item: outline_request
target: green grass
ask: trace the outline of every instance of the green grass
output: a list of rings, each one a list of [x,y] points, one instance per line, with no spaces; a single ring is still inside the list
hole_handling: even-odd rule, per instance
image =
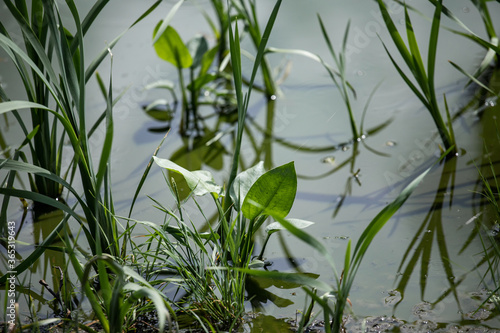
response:
[[[113,106],[116,101],[113,97],[112,74],[107,88],[98,74],[97,79],[106,102],[106,110],[92,122],[88,117],[85,103],[86,95],[86,85],[95,72],[96,68],[107,56],[112,60],[111,48],[116,44],[121,36],[112,41],[89,65],[85,66],[84,35],[107,2],[99,0],[82,21],[73,1],[67,1],[77,31],[73,35],[65,28],[59,14],[58,8],[50,2],[33,1],[32,5],[33,17],[37,19],[43,18],[43,22],[33,23],[34,27],[27,23],[27,11],[25,2],[20,2],[15,5],[6,0],[9,11],[19,24],[25,37],[26,52],[13,42],[5,29],[1,27],[0,44],[15,65],[24,84],[28,101],[11,101],[3,97],[4,102],[0,104],[0,113],[12,112],[17,119],[26,136],[26,142],[33,160],[30,164],[21,152],[15,154],[13,159],[2,160],[3,169],[11,170],[5,186],[0,189],[0,193],[6,196],[18,196],[65,211],[73,216],[83,227],[89,243],[95,254],[101,251],[115,255],[119,255],[118,236],[116,224],[112,216],[113,208],[110,185],[109,165],[113,136]],[[31,183],[56,184],[60,192],[64,187],[78,200],[85,215],[86,224],[73,210],[54,198],[50,193],[39,193],[37,187],[27,191],[14,188],[14,174],[22,171],[39,180]],[[60,174],[62,142],[70,140],[74,155],[70,167],[79,174],[83,190],[83,196],[71,187],[72,176],[68,183],[65,179],[68,173]],[[96,169],[91,159],[89,138],[98,126],[103,123],[106,129],[99,160]],[[29,109],[34,120],[31,131],[19,115],[21,109]],[[131,26],[136,24],[159,4],[158,1]],[[41,164],[39,157],[49,155],[53,157]],[[1,227],[5,226],[6,216],[2,215]],[[42,138],[51,138],[48,143]],[[62,132],[58,135],[58,128],[62,128]],[[8,202],[4,200],[3,210]],[[2,97],[5,92],[0,88]]]
[[[377,0],[385,23],[392,40],[414,79],[413,82],[398,64],[389,51],[384,43],[384,47],[391,61],[407,85],[423,104],[431,115],[446,150],[451,149],[450,153],[454,155],[457,151],[451,122],[446,123],[443,119],[436,94],[435,83],[436,61],[439,32],[443,7],[442,0],[435,1],[435,8],[429,38],[427,61],[427,66],[425,66],[421,55],[420,50],[410,17],[408,13],[408,9],[405,4],[405,27],[408,45],[406,45],[391,16],[383,0]],[[450,118],[449,113],[446,118]]]
[[[346,77],[346,60],[345,56],[346,52],[346,47],[348,39],[350,23],[348,23],[344,34],[342,46],[340,52],[337,54],[334,49],[329,36],[320,15],[318,13],[318,18],[322,33],[329,50],[338,70],[338,77],[340,78],[340,82],[338,81],[337,76],[334,71],[331,70],[330,66],[325,66],[325,68],[328,72],[330,77],[335,84],[335,85],[340,92],[345,105],[348,111],[352,134],[353,136],[353,142],[361,138],[361,134],[357,126],[353,112],[350,98],[350,94],[352,87],[349,86]],[[353,89],[351,93],[355,93]]]
[[[85,257],[68,238],[64,238],[66,251],[86,297],[89,301],[105,332],[120,332],[126,320],[130,320],[129,310],[145,298],[150,299],[159,315],[161,330],[168,316],[167,305],[155,289],[127,267],[122,267],[117,264],[121,254],[121,237],[115,217],[109,167],[114,131],[113,108],[120,96],[114,98],[112,77],[113,63],[112,49],[126,31],[110,42],[96,58],[87,65],[84,60],[86,55],[84,36],[108,1],[98,0],[84,18],[80,18],[76,5],[72,0],[65,1],[71,15],[70,19],[75,28],[73,33],[66,28],[59,12],[59,7],[49,0],[29,2],[5,0],[8,11],[20,26],[24,39],[24,47],[17,46],[4,26],[0,24],[0,45],[16,67],[26,93],[26,100],[10,100],[0,86],[0,114],[12,113],[17,120],[26,138],[11,158],[0,159],[0,168],[8,171],[0,191],[4,196],[0,225],[6,232],[7,208],[11,196],[32,200],[38,205],[46,205],[62,211],[65,215],[44,240],[12,270],[18,275],[29,269],[54,241],[61,238],[70,223],[77,222],[94,257]],[[93,120],[89,118],[86,103],[86,86],[95,74],[107,108]],[[100,151],[96,152],[88,140],[99,126],[105,126],[105,134]],[[62,146],[65,141],[69,141],[73,152],[67,171],[62,172]],[[112,65],[108,84],[96,72],[96,68],[107,58]],[[32,190],[18,189],[15,182],[17,173],[28,173]],[[127,30],[149,15],[162,1],[157,1],[148,8]],[[91,269],[98,273],[100,288],[96,288],[88,283]],[[70,207],[59,199],[62,189],[75,204]],[[29,110],[32,124],[25,123],[20,114]],[[81,190],[74,188],[72,183],[75,177],[79,178]],[[5,274],[0,277],[3,283],[9,275]],[[21,151],[23,147],[28,147],[28,154]],[[95,164],[92,158],[91,153],[98,158]],[[88,262],[84,266],[81,262],[82,258]]]

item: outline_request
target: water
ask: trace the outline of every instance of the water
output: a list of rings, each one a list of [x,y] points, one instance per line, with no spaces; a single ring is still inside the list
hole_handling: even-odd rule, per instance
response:
[[[317,23],[316,12],[320,12],[335,45],[339,46],[347,21],[351,19],[351,31],[348,46],[348,79],[357,91],[358,99],[353,105],[358,123],[368,96],[377,84],[383,81],[370,104],[364,124],[367,133],[381,125],[385,126],[356,144],[352,144],[347,112],[339,94],[320,65],[311,60],[295,56],[269,55],[273,67],[289,60],[292,67],[271,107],[271,118],[264,98],[254,91],[247,127],[261,150],[253,148],[247,133],[242,146],[244,166],[248,167],[263,159],[267,169],[293,161],[299,178],[296,202],[289,216],[314,221],[315,225],[306,230],[323,242],[334,256],[340,274],[348,238],[356,242],[361,232],[381,209],[395,198],[408,182],[437,160],[440,142],[430,116],[404,83],[390,63],[376,34],[380,34],[392,53],[394,49],[379,18],[376,3],[358,0],[345,3],[324,2],[311,4],[295,0],[283,4],[269,43],[272,47],[306,49],[332,62]],[[481,260],[482,244],[474,234],[476,223],[466,223],[481,211],[479,178],[475,166],[487,163],[483,149],[483,139],[495,141],[495,130],[492,125],[499,106],[486,105],[480,117],[470,109],[453,122],[461,156],[434,168],[410,198],[377,236],[362,264],[349,297],[353,304],[352,311],[356,316],[392,316],[408,322],[427,320],[443,325],[476,323],[473,312],[487,296],[479,277],[486,268],[473,269]],[[113,187],[118,215],[126,215],[135,189],[150,157],[164,135],[147,130],[163,125],[146,117],[140,107],[155,99],[166,97],[163,91],[143,91],[144,86],[159,79],[177,80],[173,66],[159,59],[151,46],[152,29],[173,4],[165,2],[152,16],[129,31],[114,49],[114,81],[116,93],[131,86],[115,109],[115,133],[112,160]],[[447,63],[448,58],[470,70],[479,63],[484,51],[470,42],[442,29],[440,34],[437,83],[438,95],[446,94],[453,115],[471,100],[473,91],[464,87],[467,80]],[[205,141],[183,138],[178,135],[179,117],[175,117],[171,131],[157,156],[171,159],[191,170],[203,168],[212,172],[219,184],[228,178],[232,144],[228,134],[208,147]],[[146,4],[135,1],[122,2],[112,1],[86,37],[87,46],[92,46],[88,61],[146,9]],[[52,298],[36,281],[42,278],[54,286],[59,278],[51,267],[65,264],[59,252],[46,254],[25,278],[41,317],[52,316],[47,301]],[[147,195],[167,203],[171,201],[159,169],[153,167],[134,211],[134,218],[162,222],[163,214],[152,207]],[[322,281],[334,283],[332,271],[321,256],[285,232],[285,243],[302,270],[319,274]],[[304,298],[302,291],[269,287],[268,292],[290,301],[276,304],[269,300],[263,306],[267,316],[294,318],[296,310],[303,310]],[[196,6],[187,2],[172,23],[186,40],[198,33],[211,34]],[[448,5],[473,31],[484,31],[478,15],[468,1],[456,1]],[[36,243],[51,230],[49,223],[28,220],[24,224],[18,239],[29,244]],[[270,240],[265,256],[273,263],[270,269],[291,270],[277,237]],[[97,114],[106,106],[93,82],[89,87],[87,106]],[[9,128],[2,122],[2,133],[12,145],[20,140],[14,118],[8,117]],[[8,93],[17,95],[14,68],[2,65],[2,76],[6,81]],[[417,35],[425,42],[429,23],[412,13]],[[220,123],[207,121],[207,132],[212,134],[231,130],[233,123]],[[16,200],[12,200],[8,219],[21,221],[21,211]],[[492,312],[480,322],[493,328],[500,325],[497,315]],[[19,301],[25,320],[29,313],[27,293]],[[98,132],[91,141],[97,153],[100,149],[103,132]],[[429,7],[415,1],[408,1],[429,16],[433,13]],[[491,226],[493,215],[487,212],[476,218]],[[264,15],[270,11],[272,4],[259,3],[260,14]],[[19,252],[24,258],[33,247],[20,245]],[[105,78],[109,70],[109,62],[105,62],[99,69]],[[404,18],[400,8],[395,7],[395,23]],[[271,137],[262,136],[264,128],[272,133]],[[446,18],[444,24],[456,27]],[[252,50],[247,42],[242,47]]]

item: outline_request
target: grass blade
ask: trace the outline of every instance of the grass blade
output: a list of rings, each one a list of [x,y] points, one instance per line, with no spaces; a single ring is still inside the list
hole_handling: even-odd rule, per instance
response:
[[[480,81],[476,78],[476,75],[473,75],[467,72],[458,65],[455,63],[451,61],[449,61],[450,64],[459,71],[466,76],[473,82],[490,93],[497,96],[499,95],[496,93],[487,86]]]
[[[182,4],[183,4],[184,0],[179,0],[172,8],[167,15],[158,29],[152,43],[154,45],[158,40],[170,24],[171,21],[178,10]]]
[[[434,83],[434,79],[436,59],[437,51],[440,22],[442,7],[442,0],[438,0],[434,14],[430,35],[429,41],[428,58],[428,65],[427,69],[428,73],[428,84],[430,93],[433,95],[435,90]]]

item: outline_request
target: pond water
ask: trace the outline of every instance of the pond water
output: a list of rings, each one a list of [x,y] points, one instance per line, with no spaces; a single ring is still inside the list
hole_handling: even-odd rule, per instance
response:
[[[339,93],[322,67],[312,60],[298,56],[268,55],[274,68],[286,63],[291,67],[275,101],[269,102],[257,92],[253,93],[242,151],[243,166],[248,167],[263,159],[267,169],[293,161],[299,178],[296,201],[289,216],[316,222],[306,230],[323,242],[334,256],[340,273],[348,238],[354,242],[377,213],[397,196],[403,187],[438,159],[440,141],[430,115],[400,78],[387,56],[377,35],[394,51],[375,1],[313,1],[288,0],[283,3],[268,46],[301,49],[316,53],[332,64],[315,13],[320,13],[335,45],[340,45],[348,19],[351,25],[348,47],[348,79],[357,92],[354,108],[358,123],[369,95],[378,83],[383,82],[370,102],[364,123],[366,137],[362,142],[352,143],[347,111]],[[500,327],[500,320],[496,312],[473,313],[487,296],[481,277],[487,266],[481,265],[483,246],[475,231],[477,222],[493,225],[493,215],[485,211],[479,193],[482,189],[476,166],[488,164],[482,141],[497,145],[494,123],[499,110],[495,100],[466,106],[474,99],[475,88],[464,89],[467,79],[447,63],[452,60],[471,72],[479,63],[485,52],[471,42],[442,29],[439,42],[436,84],[439,95],[446,94],[452,115],[456,115],[453,123],[460,156],[434,167],[415,192],[376,237],[360,268],[350,295],[353,314],[361,318],[369,316],[392,316],[408,322],[431,321],[441,328],[452,324]],[[164,91],[145,91],[143,86],[160,79],[178,80],[174,68],[157,57],[151,44],[152,29],[174,4],[167,0],[148,18],[129,31],[114,49],[113,78],[116,92],[129,88],[115,109],[115,132],[112,159],[113,192],[118,215],[127,215],[133,195],[146,165],[165,133],[150,131],[165,125],[148,118],[141,106],[166,95]],[[211,171],[219,184],[228,178],[232,147],[232,135],[226,135],[212,145],[205,144],[218,133],[234,129],[234,123],[210,119],[206,121],[206,138],[182,138],[178,133],[179,117],[174,117],[169,135],[157,156],[171,159],[190,170],[203,169]],[[145,2],[129,1],[112,1],[89,32],[85,43],[91,46],[88,61],[148,7]],[[134,210],[133,218],[161,223],[164,215],[154,208],[148,195],[165,203],[172,202],[159,168],[153,167]],[[302,270],[319,274],[321,280],[334,283],[333,272],[322,256],[287,233],[283,233],[288,251]],[[52,315],[46,304],[51,297],[38,283],[40,279],[53,280],[51,266],[64,264],[55,254],[46,254],[25,278],[41,317]],[[206,0],[197,3],[185,3],[172,22],[185,41],[199,33],[212,36],[199,8],[210,9]],[[279,318],[292,317],[303,308],[304,296],[301,290],[269,287],[268,291],[278,297],[262,304],[264,313]],[[472,30],[484,36],[480,16],[469,1],[460,0],[445,4]],[[50,222],[26,220],[18,239],[30,245],[39,241],[54,227]],[[273,270],[292,270],[277,236],[271,239],[266,254]],[[18,97],[15,69],[2,62],[2,81],[8,93]],[[98,114],[106,107],[97,86],[92,82],[87,96],[89,110]],[[11,115],[1,125],[2,135],[13,145],[22,138]],[[425,44],[431,24],[412,12],[417,37]],[[12,200],[9,219],[20,221],[22,213],[16,200]],[[425,2],[406,1],[428,15],[432,15],[432,7]],[[274,3],[258,2],[262,23]],[[91,141],[98,153],[104,133],[98,131]],[[400,7],[394,7],[396,21],[402,26],[404,15]],[[22,314],[29,316],[27,297],[20,299]],[[489,146],[493,161],[498,161],[498,146]],[[500,17],[500,6],[491,4],[492,17]],[[20,245],[20,254],[25,257],[33,247]],[[105,76],[110,72],[106,61],[98,70]],[[0,20],[9,29],[10,22],[0,12]],[[81,1],[81,11],[85,13],[89,5]],[[443,24],[455,28],[455,24],[444,18]],[[254,52],[250,45],[244,42],[242,47]],[[250,63],[243,70],[249,75]],[[193,208],[192,219],[198,218]]]

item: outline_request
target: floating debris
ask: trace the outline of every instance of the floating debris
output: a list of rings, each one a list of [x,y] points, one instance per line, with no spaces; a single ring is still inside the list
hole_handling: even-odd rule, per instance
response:
[[[333,156],[329,156],[327,157],[326,157],[322,159],[322,163],[326,163],[328,164],[335,165],[335,157]]]
[[[393,147],[397,145],[398,144],[394,141],[387,141],[386,144],[386,146],[391,147]]]

